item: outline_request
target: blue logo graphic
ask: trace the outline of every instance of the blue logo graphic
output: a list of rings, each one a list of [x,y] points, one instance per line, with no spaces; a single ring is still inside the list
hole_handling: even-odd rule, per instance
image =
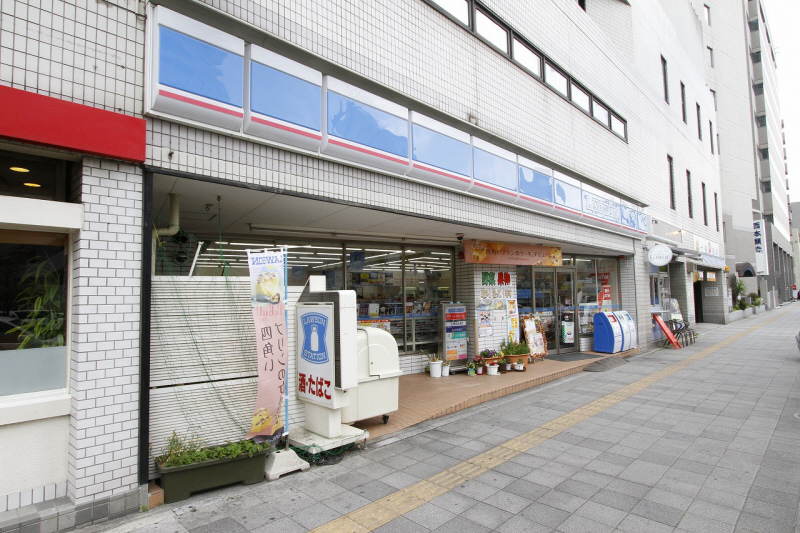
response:
[[[301,326],[303,333],[303,344],[301,352],[301,356],[304,360],[314,364],[321,364],[329,362],[328,350],[325,344],[326,340],[329,317],[318,313],[307,313],[301,316]]]

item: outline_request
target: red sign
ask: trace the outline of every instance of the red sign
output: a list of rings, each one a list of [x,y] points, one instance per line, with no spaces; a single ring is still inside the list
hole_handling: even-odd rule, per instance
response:
[[[465,320],[466,320],[466,313],[447,313],[446,316],[446,320],[450,321]]]
[[[667,338],[670,342],[674,349],[678,349],[682,348],[682,347],[673,334],[661,316],[657,314],[653,314],[653,317]]]

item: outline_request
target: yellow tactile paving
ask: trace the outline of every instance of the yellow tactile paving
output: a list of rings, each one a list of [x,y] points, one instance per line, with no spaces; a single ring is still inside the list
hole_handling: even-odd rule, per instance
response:
[[[371,531],[420,506],[464,483],[480,475],[610,407],[683,369],[775,320],[785,313],[776,316],[717,343],[650,375],[541,425],[535,429],[513,438],[489,451],[477,455],[428,478],[396,492],[317,528],[312,531],[337,533],[359,531]]]

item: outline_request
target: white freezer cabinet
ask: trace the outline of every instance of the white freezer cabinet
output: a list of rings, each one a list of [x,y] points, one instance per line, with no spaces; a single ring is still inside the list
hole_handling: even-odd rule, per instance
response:
[[[341,409],[342,423],[347,424],[382,415],[385,423],[388,419],[388,414],[398,410],[399,398],[399,376],[403,374],[400,369],[397,345],[395,338],[385,330],[372,327],[359,327],[357,333],[357,372],[358,386],[347,390],[349,404]]]

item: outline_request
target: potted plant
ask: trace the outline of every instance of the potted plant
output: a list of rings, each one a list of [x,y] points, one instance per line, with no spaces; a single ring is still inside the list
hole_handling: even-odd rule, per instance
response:
[[[480,357],[486,365],[493,364],[502,357],[500,353],[494,350],[490,349],[485,349],[480,352]]]
[[[473,361],[469,361],[466,365],[467,371],[469,376],[474,376],[476,373],[476,363]]]
[[[497,361],[492,361],[491,363],[486,365],[486,367],[487,375],[498,375],[498,373],[499,365]]]
[[[510,359],[508,358],[503,358],[502,361],[502,363],[506,372],[511,371],[511,368],[512,364]]]
[[[433,378],[438,378],[442,376],[442,361],[439,355],[436,353],[431,354],[423,350],[422,354],[423,352],[428,358],[429,362],[430,376]]]
[[[514,370],[517,371],[523,371],[524,369],[524,359],[522,358],[518,358],[516,363],[514,365]]]
[[[475,365],[476,374],[481,376],[484,372],[485,360],[480,356],[476,356],[473,361]]]
[[[517,342],[513,340],[505,340],[501,345],[501,353],[507,357],[518,357],[523,356],[528,357],[530,354],[530,349],[526,342]]]
[[[262,482],[265,476],[266,457],[272,450],[268,443],[258,444],[250,440],[244,440],[226,445],[207,448],[203,447],[200,439],[182,435],[174,431],[161,455],[155,458],[156,467],[161,476],[161,485],[164,490],[164,502],[169,503],[186,499],[194,492],[242,482],[246,485]]]
[[[450,365],[449,361],[443,361],[442,364],[442,376],[445,377],[449,376],[450,369]]]

